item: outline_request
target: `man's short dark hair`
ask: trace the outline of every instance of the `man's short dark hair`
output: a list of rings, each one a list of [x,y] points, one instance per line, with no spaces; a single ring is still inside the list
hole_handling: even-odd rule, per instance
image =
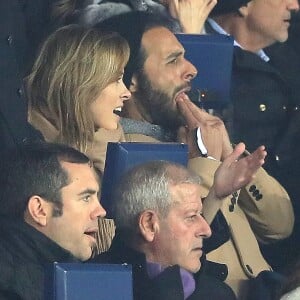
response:
[[[130,57],[128,62],[125,68],[124,77],[124,82],[128,89],[129,88],[133,74],[138,71],[142,69],[146,58],[146,54],[141,46],[141,41],[143,36],[145,32],[153,28],[158,27],[166,27],[172,32],[174,28],[174,24],[171,19],[166,17],[162,15],[156,15],[149,13],[138,11],[126,13],[109,18],[95,25],[95,27],[104,30],[108,30],[117,32],[126,39],[129,45],[130,49]]]
[[[84,154],[68,146],[57,144],[41,142],[22,146],[4,154],[0,159],[0,215],[4,215],[23,219],[26,208],[30,197],[37,195],[42,197],[47,201],[55,203],[55,209],[52,215],[57,216],[62,215],[61,188],[69,184],[69,178],[67,172],[62,167],[61,162],[66,162],[82,164],[89,164],[89,159]]]
[[[252,0],[218,0],[217,4],[216,5],[213,9],[210,14],[211,17],[230,13],[234,12],[238,12],[239,8],[243,6],[248,5],[246,4]]]

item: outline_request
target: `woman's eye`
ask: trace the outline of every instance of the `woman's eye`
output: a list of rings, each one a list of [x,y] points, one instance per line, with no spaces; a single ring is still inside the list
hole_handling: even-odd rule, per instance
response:
[[[121,83],[123,80],[123,73],[121,76],[117,78],[117,83]]]

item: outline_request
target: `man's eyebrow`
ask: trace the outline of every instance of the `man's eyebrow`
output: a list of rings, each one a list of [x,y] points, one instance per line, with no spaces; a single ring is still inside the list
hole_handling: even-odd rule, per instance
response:
[[[98,192],[94,189],[92,189],[88,188],[84,190],[78,194],[78,196],[87,195],[88,194],[92,195],[97,193]]]
[[[180,51],[173,52],[166,57],[166,60],[173,59],[178,57],[184,54],[184,51],[180,50]]]
[[[202,207],[201,210],[198,208],[188,208],[188,209],[184,211],[187,213],[192,213],[190,212],[197,213],[200,211],[202,211]]]

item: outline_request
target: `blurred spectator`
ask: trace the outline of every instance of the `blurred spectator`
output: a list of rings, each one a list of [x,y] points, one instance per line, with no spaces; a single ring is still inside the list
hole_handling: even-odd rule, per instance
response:
[[[54,5],[54,13],[58,23],[68,23],[73,22],[82,24],[86,26],[91,26],[113,16],[132,11],[140,11],[150,13],[167,18],[173,23],[173,31],[189,33],[199,33],[202,31],[204,23],[208,15],[217,2],[214,0],[159,0],[155,1],[151,0],[111,0],[107,1],[97,0],[92,1],[64,0],[58,0]]]

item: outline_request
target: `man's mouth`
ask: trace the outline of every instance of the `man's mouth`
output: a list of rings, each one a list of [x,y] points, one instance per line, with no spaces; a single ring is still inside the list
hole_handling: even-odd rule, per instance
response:
[[[202,251],[202,247],[197,247],[193,248],[193,250],[200,251]]]
[[[113,110],[113,113],[119,116],[121,116],[122,111],[122,107],[121,106],[116,108]]]
[[[193,251],[200,252],[202,253],[203,252],[202,247],[203,246],[197,246],[199,247],[195,247],[191,250]]]
[[[176,93],[174,98],[177,103],[177,100],[182,97],[186,97],[187,95],[186,93],[190,91],[191,89],[191,87],[186,87],[188,88],[183,89]]]
[[[97,228],[92,228],[87,230],[83,233],[86,235],[90,237],[95,241],[96,241],[96,237],[98,230]]]

